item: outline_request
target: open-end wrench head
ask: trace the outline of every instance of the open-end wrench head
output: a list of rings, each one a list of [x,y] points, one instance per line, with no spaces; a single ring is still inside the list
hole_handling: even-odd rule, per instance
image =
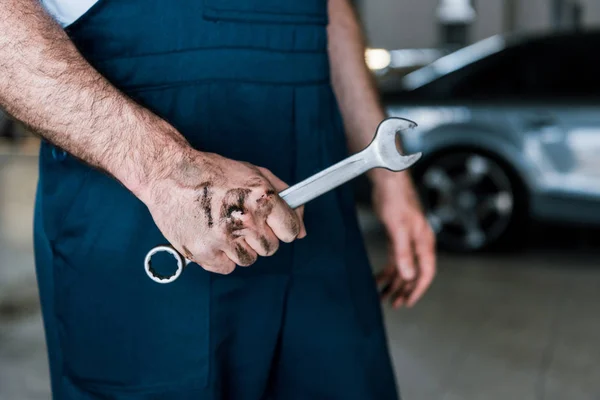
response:
[[[399,152],[397,144],[397,136],[400,132],[412,129],[418,125],[414,122],[406,119],[393,117],[383,120],[378,126],[375,137],[370,146],[372,153],[378,160],[378,166],[396,172],[404,170],[408,168],[418,161],[421,157],[422,153],[417,153],[409,155],[403,155]]]

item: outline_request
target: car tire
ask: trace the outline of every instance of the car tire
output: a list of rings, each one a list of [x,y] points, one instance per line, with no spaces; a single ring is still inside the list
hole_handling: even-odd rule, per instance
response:
[[[463,149],[450,151],[432,156],[419,165],[414,172],[415,181],[428,219],[437,237],[438,246],[442,249],[453,252],[475,252],[484,250],[515,249],[522,243],[525,236],[528,210],[526,190],[518,176],[508,164],[495,155],[478,150]]]

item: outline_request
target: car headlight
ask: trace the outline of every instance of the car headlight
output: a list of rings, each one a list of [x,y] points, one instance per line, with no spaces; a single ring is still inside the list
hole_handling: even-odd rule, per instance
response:
[[[391,61],[391,57],[390,52],[384,49],[370,49],[365,50],[365,57],[366,63],[369,69],[373,71],[378,72],[383,70],[390,66]]]

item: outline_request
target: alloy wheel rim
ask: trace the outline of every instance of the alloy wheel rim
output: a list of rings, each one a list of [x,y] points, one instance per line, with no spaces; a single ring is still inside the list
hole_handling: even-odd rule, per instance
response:
[[[461,153],[443,156],[427,167],[422,176],[420,184],[421,194],[427,213],[428,220],[437,236],[439,241],[459,249],[476,250],[484,247],[501,236],[508,226],[514,213],[514,193],[511,181],[502,167],[492,159],[483,155],[474,153]]]

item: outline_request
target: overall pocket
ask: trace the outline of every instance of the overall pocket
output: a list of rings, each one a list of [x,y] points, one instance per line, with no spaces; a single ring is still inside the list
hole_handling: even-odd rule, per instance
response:
[[[328,20],[327,17],[327,0],[204,0],[204,7],[203,14],[206,19],[245,22],[292,24],[307,24],[326,25]]]
[[[42,140],[39,157],[40,171],[39,176],[42,195],[43,223],[45,232],[50,242],[54,242],[63,232],[65,221],[70,219],[70,215],[78,206],[87,183],[91,169],[83,166],[64,151]]]
[[[165,239],[155,225],[146,206],[112,178],[92,169],[65,217],[53,243],[56,312],[59,325],[59,336],[65,375],[80,389],[110,396],[125,392],[160,394],[184,389],[199,390],[207,385],[209,365],[209,275],[200,268],[190,268],[183,279],[168,285],[160,285],[150,280],[144,272],[143,263],[146,253],[156,245],[165,243]]]

